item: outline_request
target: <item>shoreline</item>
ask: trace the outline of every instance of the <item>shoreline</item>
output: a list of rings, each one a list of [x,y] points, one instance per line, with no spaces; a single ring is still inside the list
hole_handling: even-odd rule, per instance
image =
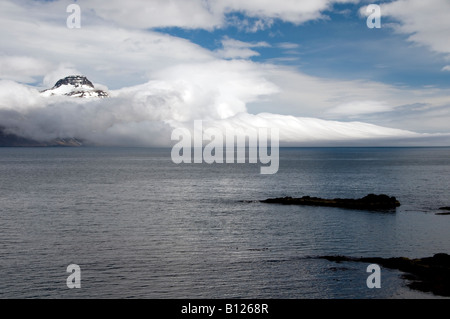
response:
[[[323,259],[337,263],[344,262],[363,262],[376,264],[391,269],[395,269],[404,272],[403,279],[410,281],[407,285],[409,288],[423,292],[430,292],[437,296],[450,297],[450,255],[443,253],[439,253],[429,257],[414,259],[403,257],[382,258],[380,257],[355,257],[336,255],[320,256],[314,258]]]

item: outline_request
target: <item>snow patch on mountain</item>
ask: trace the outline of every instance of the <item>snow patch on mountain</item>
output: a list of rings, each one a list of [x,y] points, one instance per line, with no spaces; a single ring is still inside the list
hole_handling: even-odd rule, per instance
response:
[[[53,88],[45,90],[40,92],[42,96],[46,97],[55,96],[67,96],[83,98],[104,98],[110,95],[105,91],[96,89],[92,83],[85,76],[81,75],[72,75],[60,80],[55,84]]]

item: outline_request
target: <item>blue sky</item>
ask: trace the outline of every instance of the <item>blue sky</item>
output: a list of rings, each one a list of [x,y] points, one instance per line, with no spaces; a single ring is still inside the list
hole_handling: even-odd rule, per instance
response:
[[[279,125],[285,129],[285,140],[297,142],[342,139],[360,139],[417,135],[422,139],[450,133],[450,2],[446,0],[395,0],[374,2],[363,0],[143,0],[79,0],[81,28],[68,28],[67,21],[72,13],[65,10],[75,1],[5,0],[0,2],[0,42],[0,109],[15,110],[19,119],[37,108],[44,113],[29,119],[26,131],[31,127],[48,127],[46,121],[61,110],[48,100],[43,101],[35,96],[39,90],[52,87],[59,78],[74,74],[84,74],[99,88],[109,90],[113,98],[96,106],[102,120],[71,116],[78,119],[81,134],[89,130],[97,132],[102,126],[106,134],[124,134],[127,141],[152,126],[178,127],[199,119],[211,121],[217,125]],[[366,24],[365,7],[372,3],[381,5],[381,28],[369,29]],[[0,121],[1,126],[22,126],[5,115]],[[70,123],[42,135],[66,131],[76,125]],[[78,106],[66,101],[75,114]],[[13,91],[21,92],[20,100]]]
[[[404,85],[412,87],[433,86],[444,88],[450,86],[450,74],[442,71],[446,63],[446,54],[433,52],[429,48],[408,42],[408,35],[396,33],[389,25],[395,20],[387,16],[382,18],[382,29],[369,29],[366,24],[367,17],[363,17],[359,12],[362,3],[354,4],[335,4],[331,10],[324,11],[326,18],[306,22],[300,25],[276,19],[270,27],[253,32],[232,25],[226,28],[212,30],[173,28],[156,28],[156,30],[178,37],[184,38],[210,50],[219,50],[222,46],[221,40],[226,37],[249,43],[267,42],[270,46],[251,48],[259,54],[250,59],[260,63],[272,63],[288,65],[315,76],[344,79],[364,79],[383,82],[395,85]],[[232,16],[237,17],[241,20],[246,18],[243,14],[233,13]],[[248,19],[253,22],[258,19]]]

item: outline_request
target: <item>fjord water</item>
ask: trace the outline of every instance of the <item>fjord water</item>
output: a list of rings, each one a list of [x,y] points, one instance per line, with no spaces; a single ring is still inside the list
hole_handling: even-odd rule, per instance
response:
[[[0,298],[411,298],[436,298],[430,294],[409,290],[398,271],[382,269],[380,289],[369,289],[366,284],[368,265],[361,263],[334,263],[313,257],[331,255],[396,257],[401,256],[413,258],[427,257],[439,252],[450,253],[450,216],[436,215],[440,206],[450,206],[450,148],[288,148],[280,150],[280,168],[276,175],[260,175],[260,164],[172,164],[169,149],[121,148],[0,148]],[[271,197],[310,195],[327,198],[343,197],[358,198],[370,193],[395,195],[402,205],[394,212],[361,211],[322,207],[307,207],[262,204],[257,201]],[[81,289],[70,289],[66,286],[67,268],[72,263],[81,267]]]

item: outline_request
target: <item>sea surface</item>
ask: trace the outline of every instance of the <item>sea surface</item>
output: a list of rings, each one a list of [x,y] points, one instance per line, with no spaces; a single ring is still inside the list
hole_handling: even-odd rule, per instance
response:
[[[154,299],[183,298],[353,299],[380,298],[440,298],[431,294],[410,290],[398,271],[381,268],[381,288],[367,288],[367,263],[335,263],[315,257],[323,255],[335,255],[422,258],[438,253],[450,253],[450,216],[436,215],[440,206],[450,206],[450,148],[281,148],[278,174],[260,175],[261,164],[173,164],[169,149],[123,148],[0,148],[0,298],[150,298]],[[270,197],[304,196],[360,198],[370,193],[394,195],[402,204],[394,213],[321,207],[272,205],[257,202]],[[69,289],[67,266],[77,264],[81,270],[80,288]]]

